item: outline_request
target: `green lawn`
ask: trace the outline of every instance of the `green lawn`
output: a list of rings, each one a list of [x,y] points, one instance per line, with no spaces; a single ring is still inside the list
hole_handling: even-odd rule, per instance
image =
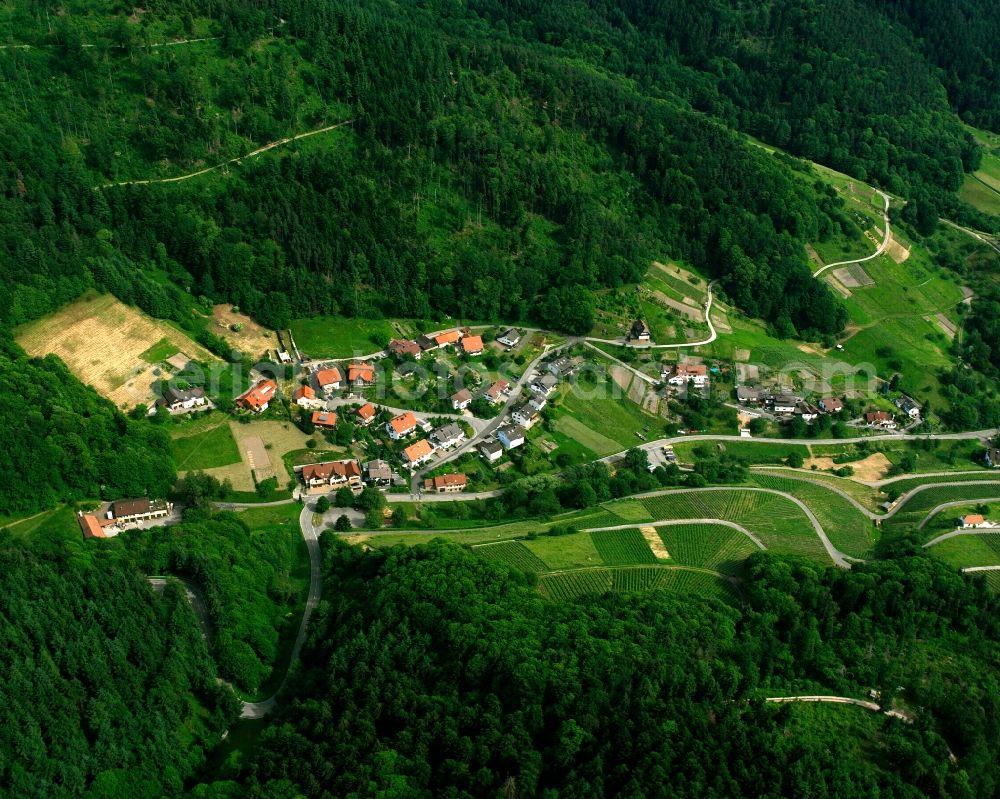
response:
[[[705,441],[682,442],[673,445],[675,453],[680,461],[690,463],[700,459],[695,450],[707,450],[714,454],[724,451],[728,455],[743,459],[751,464],[782,464],[790,453],[797,452],[804,460],[810,456],[806,444],[783,444],[770,442],[766,439],[748,439],[744,440],[719,442]]]
[[[169,341],[167,338],[164,338],[139,355],[140,358],[148,363],[154,364],[159,363],[174,355],[179,351],[177,346]]]
[[[1000,534],[995,533],[984,535],[975,534],[958,536],[946,540],[927,549],[932,554],[957,569],[979,566],[1000,565]]]
[[[959,192],[959,196],[966,202],[984,213],[996,215],[1000,215],[1000,192],[988,184],[992,183],[988,175],[978,179],[976,175],[966,175],[964,182]]]
[[[545,563],[550,571],[600,565],[605,563],[588,533],[578,533],[564,536],[541,536],[536,539],[523,542],[527,549]]]
[[[581,436],[580,443],[601,455],[606,455],[638,445],[642,440],[635,433],[642,433],[647,439],[658,436],[663,428],[664,420],[647,414],[626,396],[613,396],[611,392],[619,390],[607,384],[596,386],[574,387],[565,393],[559,406],[560,414],[556,423],[557,430],[573,437],[575,433]],[[572,417],[572,421],[564,421],[567,417]]]
[[[223,421],[217,425],[194,435],[173,440],[174,460],[178,471],[186,471],[208,469],[238,463],[241,459],[237,445],[228,424]]]
[[[314,358],[345,358],[370,354],[379,350],[391,339],[399,337],[399,333],[391,321],[378,319],[351,319],[340,317],[320,316],[293,320],[289,326],[300,352]],[[396,322],[407,335],[413,335],[418,332],[413,324],[404,320]]]

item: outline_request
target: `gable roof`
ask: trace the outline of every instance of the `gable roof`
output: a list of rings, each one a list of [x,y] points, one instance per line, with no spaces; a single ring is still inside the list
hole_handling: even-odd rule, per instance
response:
[[[273,397],[277,387],[275,382],[269,379],[265,379],[254,386],[237,398],[236,403],[245,405],[255,411],[263,408]]]
[[[889,413],[880,410],[880,411],[869,412],[866,414],[866,418],[869,423],[891,421],[893,417]]]
[[[427,439],[422,439],[403,449],[403,454],[407,460],[413,462],[429,455],[434,451]]]
[[[843,401],[835,397],[826,397],[820,400],[823,406],[827,411],[840,410],[843,408]]]
[[[398,434],[402,434],[408,431],[415,429],[417,422],[416,418],[412,412],[408,411],[390,420],[389,424],[393,430]]]
[[[510,384],[505,380],[501,379],[493,383],[485,392],[490,398],[495,399],[510,388]]]
[[[463,337],[461,344],[464,352],[469,353],[481,352],[483,349],[483,341],[480,335]]]
[[[375,370],[373,365],[369,363],[353,363],[349,365],[348,371],[349,381],[354,383],[357,379],[366,382],[374,382]]]
[[[303,467],[302,472],[303,479],[307,481],[314,479],[328,480],[335,475],[347,479],[354,477],[361,478],[360,466],[356,460],[341,461],[322,462],[315,464],[309,464]]]
[[[455,473],[451,473],[434,477],[432,484],[435,489],[457,486],[467,486],[467,478],[465,474]]]
[[[117,518],[128,516],[142,514],[150,512],[151,504],[149,498],[136,498],[138,499],[119,500],[112,503],[111,505],[112,517]]]
[[[371,403],[367,403],[356,409],[356,414],[363,420],[367,421],[373,418],[376,414],[375,408]]]
[[[643,319],[637,319],[631,324],[630,334],[633,338],[641,336],[650,336],[650,329]]]
[[[303,398],[308,399],[315,399],[316,395],[315,390],[310,386],[306,385],[304,386],[300,386],[293,394],[293,400],[298,400]]]
[[[526,432],[523,427],[517,424],[509,424],[499,428],[497,432],[498,435],[502,435],[509,440],[514,440],[518,438],[524,438]]]
[[[433,436],[436,440],[440,441],[451,440],[456,438],[460,438],[464,436],[464,431],[456,423],[449,423],[434,431]]]
[[[467,389],[464,388],[453,394],[450,399],[454,402],[462,402],[471,401],[472,397],[471,392]]]
[[[336,413],[324,411],[315,411],[312,415],[312,424],[319,426],[327,426],[331,427],[336,425],[338,417]]]
[[[981,524],[985,522],[985,517],[980,514],[970,514],[962,517],[963,524],[970,525],[977,524]]]
[[[439,346],[455,343],[461,338],[461,334],[455,330],[448,330],[434,336],[435,343]]]
[[[78,523],[83,533],[86,538],[107,538],[99,522],[93,514],[82,514],[78,516]]]
[[[334,367],[332,368],[319,370],[316,374],[317,383],[322,387],[324,387],[338,383],[342,380],[342,376],[338,368]]]
[[[421,346],[414,341],[401,339],[394,339],[389,342],[388,349],[395,354],[400,356],[410,354],[415,356],[421,354]]]
[[[707,376],[707,366],[704,364],[688,363],[676,363],[675,370],[675,375],[680,377]]]

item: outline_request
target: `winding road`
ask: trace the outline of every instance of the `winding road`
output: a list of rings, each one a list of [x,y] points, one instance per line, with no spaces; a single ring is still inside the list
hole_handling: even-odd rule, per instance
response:
[[[583,532],[601,532],[634,529],[638,527],[662,527],[692,525],[715,525],[724,526],[735,530],[746,536],[761,550],[768,549],[756,535],[746,528],[736,523],[726,520],[714,518],[682,518],[639,523],[617,525],[604,527],[584,528]]]
[[[856,258],[824,265],[812,275],[817,278],[826,271],[832,268],[873,260],[883,254],[891,242],[891,233],[889,217],[890,197],[882,191],[877,188],[873,190],[881,196],[884,202],[883,217],[885,228],[883,240],[881,244],[873,254],[860,258]]]

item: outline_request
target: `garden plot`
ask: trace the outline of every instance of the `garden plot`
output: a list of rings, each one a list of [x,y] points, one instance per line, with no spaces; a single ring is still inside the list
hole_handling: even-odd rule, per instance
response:
[[[850,289],[858,288],[875,284],[875,282],[860,264],[855,263],[850,265],[833,270],[833,276],[846,287]]]

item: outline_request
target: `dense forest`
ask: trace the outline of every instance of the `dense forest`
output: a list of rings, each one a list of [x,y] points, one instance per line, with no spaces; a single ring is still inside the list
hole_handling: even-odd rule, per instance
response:
[[[575,797],[835,796],[840,797],[990,796],[995,790],[998,694],[994,674],[977,667],[997,655],[997,604],[982,587],[929,558],[901,552],[899,560],[842,570],[803,567],[763,554],[751,560],[742,610],[668,594],[596,597],[552,604],[527,585],[527,576],[488,564],[448,543],[365,553],[335,542],[328,547],[324,579],[338,588],[327,600],[308,643],[293,700],[268,729],[251,778],[249,795],[460,797],[508,796]],[[914,723],[884,718],[863,767],[844,740],[819,727],[789,738],[790,708],[762,703],[761,696],[810,691],[819,684],[827,691],[863,696],[873,687],[911,713]]]

